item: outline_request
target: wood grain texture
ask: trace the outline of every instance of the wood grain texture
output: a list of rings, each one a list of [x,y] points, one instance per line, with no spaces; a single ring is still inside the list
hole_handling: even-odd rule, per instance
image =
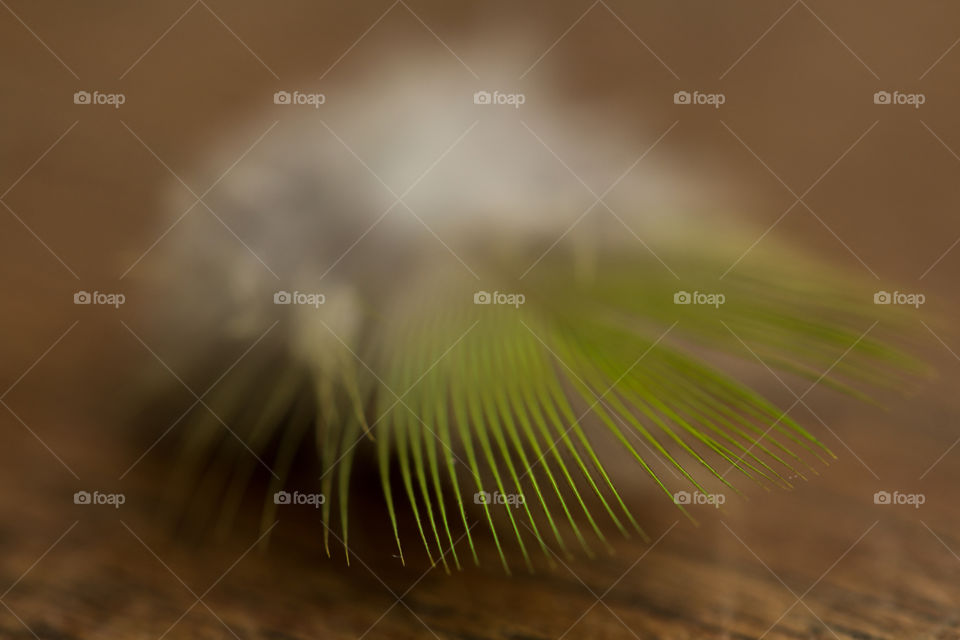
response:
[[[806,198],[816,217],[797,205],[770,236],[796,243],[889,289],[906,284],[929,295],[909,338],[940,373],[915,395],[882,397],[888,411],[816,390],[791,413],[834,449],[840,459],[790,493],[748,492],[719,509],[696,508],[697,528],[638,477],[627,499],[654,542],[610,536],[615,553],[540,564],[528,575],[511,549],[515,574],[504,575],[481,523],[476,528],[484,564],[448,575],[427,566],[410,539],[408,565],[400,566],[382,510],[356,511],[351,544],[358,554],[347,568],[339,547],[326,559],[316,518],[283,513],[267,550],[250,549],[259,536],[254,513],[219,541],[172,534],[156,518],[170,461],[161,447],[146,454],[134,472],[119,479],[160,431],[121,422],[119,406],[132,399],[141,371],[158,366],[118,321],[141,327],[143,304],[130,284],[130,304],[118,312],[73,306],[74,290],[126,288],[119,277],[174,220],[158,196],[176,173],[185,171],[208,136],[302,78],[316,78],[391,5],[387,3],[229,3],[9,2],[0,12],[3,144],[0,148],[0,258],[0,394],[0,603],[0,636],[13,639],[196,638],[423,638],[536,640],[551,638],[742,638],[943,639],[960,637],[960,454],[956,384],[960,347],[955,296],[960,250],[945,253],[960,232],[956,183],[960,165],[946,146],[960,150],[958,48],[930,67],[960,34],[960,10],[934,2],[870,4],[812,2],[797,4],[720,83],[730,98],[722,113],[686,113],[661,162],[729,172],[738,182],[706,193],[709,215],[741,210],[756,223],[758,236],[794,201],[777,177],[801,194],[877,119],[877,127]],[[714,2],[710,7],[610,1],[609,6],[683,78],[676,81],[614,17],[597,5],[548,56],[566,71],[558,75],[569,96],[627,117],[623,135],[642,151],[677,116],[669,97],[680,87],[709,87],[791,4]],[[590,3],[503,3],[472,7],[412,0],[408,5],[455,50],[481,23],[529,21],[542,27],[517,69],[525,68],[586,10]],[[449,54],[399,5],[332,75],[345,74],[416,39]],[[931,97],[922,110],[877,111],[869,98],[875,90],[915,85]],[[81,110],[70,101],[74,90],[123,90],[130,98],[121,110]],[[74,506],[71,495],[80,490],[122,491],[128,500],[120,509]],[[921,508],[873,504],[879,490],[924,494]],[[757,151],[776,178],[719,123],[721,118]],[[756,378],[789,406],[792,399],[760,369]],[[143,147],[120,120],[147,142],[162,162]],[[175,29],[150,47],[182,15]]]
[[[332,560],[322,556],[318,522],[289,511],[282,515],[268,549],[248,551],[258,534],[255,526],[241,525],[225,541],[187,540],[171,535],[153,516],[157,486],[122,483],[128,502],[119,509],[72,505],[73,482],[56,481],[38,487],[28,467],[46,463],[32,438],[17,436],[4,453],[4,556],[1,582],[15,585],[3,599],[10,609],[0,620],[5,638],[32,637],[26,626],[43,638],[158,637],[180,638],[227,637],[260,638],[570,638],[953,638],[960,632],[957,610],[960,538],[953,497],[958,465],[946,462],[918,485],[889,473],[881,485],[850,456],[843,456],[818,478],[792,492],[751,495],[749,500],[734,500],[719,511],[707,506],[695,512],[702,525],[696,528],[657,498],[637,508],[656,543],[613,538],[615,554],[567,560],[552,567],[540,561],[533,575],[519,569],[507,577],[499,567],[490,540],[476,527],[483,565],[447,575],[416,555],[415,538],[407,541],[409,564],[403,568],[394,555],[383,510],[354,513],[354,556],[348,568],[336,544]],[[884,459],[903,460],[895,426],[868,438],[844,433],[858,453],[881,469]],[[918,509],[873,504],[876,487],[923,491],[928,501]],[[908,460],[933,460],[938,449],[932,440],[918,447]],[[90,462],[103,464],[105,449],[97,447]],[[32,564],[68,528],[69,532],[31,569]],[[140,480],[163,471],[155,464]],[[855,425],[836,428],[853,433]]]

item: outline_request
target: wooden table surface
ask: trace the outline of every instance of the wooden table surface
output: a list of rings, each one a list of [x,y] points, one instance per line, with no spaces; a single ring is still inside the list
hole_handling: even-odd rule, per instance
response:
[[[3,599],[9,610],[0,619],[4,637],[69,638],[192,638],[237,636],[243,638],[672,638],[952,638],[960,636],[960,524],[954,494],[959,472],[951,450],[923,480],[917,479],[954,441],[956,405],[938,400],[948,394],[944,383],[886,413],[832,403],[814,409],[851,449],[836,441],[840,460],[792,492],[748,492],[749,500],[733,499],[720,510],[705,506],[694,512],[701,526],[692,525],[660,497],[635,495],[627,497],[653,540],[611,538],[615,553],[559,561],[552,567],[540,560],[531,575],[513,553],[514,575],[504,575],[482,523],[475,529],[483,565],[447,575],[418,556],[415,537],[406,536],[407,567],[399,565],[383,509],[354,510],[351,547],[356,554],[348,568],[337,544],[329,560],[321,552],[321,525],[313,515],[282,511],[267,550],[251,549],[260,534],[254,522],[240,523],[225,540],[177,536],[156,519],[160,478],[166,477],[163,456],[118,484],[115,473],[137,453],[115,433],[88,424],[81,429],[86,444],[72,447],[76,428],[33,419],[30,424],[56,450],[63,452],[82,481],[49,463],[49,455],[26,430],[6,420],[3,459],[3,584],[13,586]],[[72,491],[96,488],[124,492],[127,502],[120,509],[73,505]],[[874,491],[922,492],[926,502],[920,507],[873,504]]]
[[[382,509],[358,509],[350,536],[357,555],[348,568],[338,547],[330,560],[321,551],[322,528],[312,514],[282,513],[267,550],[251,549],[259,535],[253,511],[221,541],[170,532],[156,517],[170,458],[158,448],[121,481],[117,479],[143,451],[144,434],[120,419],[150,358],[117,320],[141,326],[137,301],[118,313],[73,306],[72,291],[120,286],[119,275],[171,221],[157,194],[172,178],[159,160],[185,172],[203,139],[284,83],[274,78],[316,77],[392,5],[388,3],[194,3],[48,2],[6,1],[0,9],[3,144],[0,157],[0,293],[1,297],[0,419],[0,635],[5,638],[85,639],[130,638],[457,638],[461,639],[632,638],[960,638],[960,459],[957,385],[960,345],[955,297],[960,251],[947,251],[960,232],[958,219],[960,123],[956,118],[960,48],[943,55],[960,34],[960,11],[934,2],[849,4],[819,2],[686,5],[614,2],[596,4],[549,56],[567,91],[623,114],[642,113],[655,128],[674,119],[669,94],[683,87],[720,87],[732,97],[722,114],[685,114],[665,161],[734,174],[739,182],[699,201],[711,215],[740,210],[763,232],[794,200],[780,179],[800,195],[876,120],[869,137],[805,198],[819,219],[797,207],[773,233],[866,278],[867,264],[882,288],[913,287],[929,296],[907,338],[939,372],[911,395],[883,397],[887,411],[815,389],[807,399],[817,418],[800,406],[791,413],[836,451],[839,459],[790,493],[751,491],[718,509],[699,507],[696,527],[638,479],[626,497],[652,540],[610,538],[614,553],[570,559],[505,576],[481,524],[476,527],[483,564],[450,574],[428,566],[409,539],[407,567],[399,565]],[[447,55],[413,14],[421,18],[453,49],[480,24],[531,22],[537,30],[521,67],[528,65],[590,7],[590,3],[500,3],[468,8],[414,1],[396,6],[342,64],[367,64],[412,39],[426,39]],[[869,96],[881,88],[927,91],[923,110],[876,111]],[[116,112],[80,109],[70,101],[74,90],[124,90],[130,102]],[[128,501],[118,509],[73,505],[75,490],[123,491]],[[922,507],[874,504],[876,491],[924,494]],[[757,383],[784,402],[783,390],[760,370]],[[723,128],[719,119],[748,141],[762,163]],[[683,80],[668,74],[646,48],[655,50]],[[149,142],[155,159],[129,131]],[[716,79],[744,54],[723,82]]]

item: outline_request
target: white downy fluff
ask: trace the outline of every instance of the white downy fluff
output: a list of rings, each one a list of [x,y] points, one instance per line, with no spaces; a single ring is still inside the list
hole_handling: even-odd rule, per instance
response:
[[[192,282],[165,297],[157,316],[185,341],[235,337],[250,341],[283,312],[293,313],[291,348],[298,353],[318,353],[317,344],[331,339],[312,307],[277,309],[272,300],[277,290],[324,293],[320,318],[349,343],[364,304],[359,293],[365,279],[375,279],[388,288],[409,260],[436,260],[436,269],[461,269],[483,278],[483,264],[466,259],[469,251],[494,254],[508,249],[528,252],[530,264],[560,239],[594,252],[608,242],[635,242],[665,225],[675,226],[677,210],[668,203],[683,187],[677,176],[640,157],[645,148],[625,148],[621,123],[585,106],[568,103],[553,87],[528,80],[517,83],[516,61],[493,63],[479,81],[453,60],[438,65],[438,52],[379,58],[365,73],[342,82],[325,81],[323,105],[270,105],[244,125],[228,130],[210,150],[200,152],[196,174],[222,178],[185,221],[158,246],[157,275],[165,282]],[[474,103],[476,91],[523,94],[523,105]],[[170,189],[169,208],[173,219],[195,202],[179,183]],[[305,81],[289,89],[311,93],[311,82]],[[615,209],[613,214],[596,197],[600,196]],[[650,142],[663,132],[649,131]],[[248,148],[276,122],[252,149]]]

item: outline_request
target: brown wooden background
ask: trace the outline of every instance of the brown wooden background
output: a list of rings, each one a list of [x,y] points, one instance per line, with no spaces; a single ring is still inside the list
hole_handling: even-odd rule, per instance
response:
[[[0,287],[2,340],[0,446],[0,631],[8,638],[158,638],[201,596],[166,638],[241,638],[555,638],[756,638],[898,638],[960,638],[960,520],[957,503],[960,403],[955,392],[960,335],[953,325],[960,248],[919,278],[960,236],[960,122],[957,118],[960,10],[943,2],[656,2],[470,3],[156,2],[5,2],[0,9],[0,191]],[[77,288],[111,290],[126,267],[171,221],[156,194],[172,178],[119,121],[127,122],[174,171],[185,171],[205,138],[288,84],[325,69],[385,14],[336,71],[345,75],[414,41],[436,43],[420,19],[453,49],[491,24],[527,24],[535,31],[517,68],[524,68],[583,16],[544,60],[571,97],[620,114],[628,138],[633,118],[654,130],[681,119],[660,160],[703,174],[734,177],[722,188],[700,190],[694,203],[709,216],[743,212],[763,231],[795,200],[719,121],[724,120],[789,187],[800,195],[874,122],[877,126],[804,198],[823,222],[798,205],[771,233],[868,278],[867,264],[883,288],[926,292],[929,303],[917,313],[913,341],[940,374],[912,397],[889,396],[887,412],[815,389],[807,399],[829,430],[799,407],[795,412],[841,459],[792,493],[752,495],[717,512],[703,508],[698,529],[639,487],[631,499],[658,544],[613,538],[616,554],[506,578],[487,547],[486,564],[449,577],[417,560],[399,568],[382,514],[353,527],[364,564],[322,559],[315,523],[281,519],[268,552],[252,551],[224,575],[257,537],[249,526],[220,543],[172,538],[155,524],[153,501],[168,460],[152,453],[127,480],[116,479],[140,452],[118,425],[122,406],[149,357],[117,320],[139,322],[136,303],[116,312],[72,305]],[[729,101],[720,112],[677,112],[669,96],[688,86],[725,92]],[[117,512],[73,506],[74,490],[124,490],[130,502]],[[71,94],[81,88],[125,92],[129,101],[119,111],[74,106]],[[924,92],[928,101],[921,109],[876,107],[870,97],[879,89]],[[923,492],[927,501],[920,509],[874,505],[877,490]],[[718,79],[756,41],[756,45],[722,80]],[[650,143],[637,125],[637,149]],[[669,74],[646,45],[681,78]]]

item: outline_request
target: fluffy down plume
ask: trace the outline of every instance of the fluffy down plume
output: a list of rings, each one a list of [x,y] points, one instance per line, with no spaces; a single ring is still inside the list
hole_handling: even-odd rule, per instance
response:
[[[332,534],[347,543],[351,472],[357,452],[369,449],[379,465],[388,523],[399,545],[399,509],[409,509],[430,559],[459,567],[464,558],[453,543],[465,533],[474,559],[478,558],[469,522],[479,518],[488,526],[506,569],[505,544],[517,544],[528,563],[531,548],[604,545],[606,528],[643,531],[598,442],[612,443],[633,458],[632,483],[648,483],[668,496],[712,483],[737,493],[736,480],[788,488],[833,455],[813,434],[730,373],[733,362],[757,363],[862,397],[861,386],[898,386],[915,363],[873,338],[870,296],[828,270],[781,249],[728,269],[756,236],[709,232],[712,221],[678,213],[675,204],[705,178],[666,171],[645,158],[659,138],[628,160],[616,120],[575,108],[558,109],[550,87],[526,85],[524,106],[473,104],[477,82],[466,74],[407,58],[329,89],[322,108],[275,110],[231,131],[196,170],[211,176],[230,168],[205,197],[200,210],[158,246],[155,276],[187,286],[169,287],[154,315],[181,363],[207,362],[229,352],[205,401],[212,408],[184,416],[182,457],[174,473],[193,499],[219,505],[219,523],[229,526],[258,467],[272,473],[268,496],[281,489],[295,457],[310,448],[319,462],[326,544]],[[177,216],[193,203],[176,184],[169,208]],[[517,508],[499,509],[476,495],[514,496]],[[269,523],[277,506],[268,498],[262,518]]]

